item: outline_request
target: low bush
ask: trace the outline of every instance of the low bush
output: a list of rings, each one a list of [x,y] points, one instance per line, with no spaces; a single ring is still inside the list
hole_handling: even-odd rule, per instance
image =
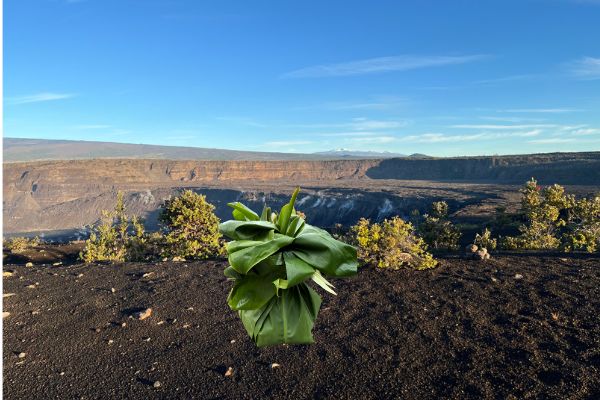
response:
[[[17,253],[22,252],[30,248],[38,246],[41,244],[41,240],[37,236],[32,238],[22,237],[16,237],[8,239],[3,241],[3,248],[13,253]]]
[[[165,235],[164,239],[163,257],[175,257],[204,259],[223,254],[224,247],[219,230],[219,219],[214,213],[215,207],[206,201],[205,196],[186,189],[180,196],[168,200],[164,202],[159,218]]]
[[[474,240],[473,244],[474,244],[480,248],[484,248],[491,252],[497,248],[497,239],[492,238],[490,229],[485,228],[481,234],[477,233]]]
[[[584,250],[588,252],[600,251],[600,196],[597,196],[592,199],[584,198],[576,201],[571,211],[571,214],[564,233],[562,247],[564,251]]]
[[[557,184],[544,188],[540,187],[533,178],[522,187],[521,211],[526,222],[519,227],[520,235],[515,237],[506,237],[501,242],[503,248],[510,249],[553,250],[561,247],[561,229],[566,226],[575,203],[574,197],[566,194],[563,187]]]
[[[367,263],[383,268],[399,269],[404,268],[411,268],[420,270],[434,267],[438,264],[427,250],[427,246],[424,242],[415,232],[414,226],[398,217],[385,220],[381,223],[370,223],[368,219],[361,218],[356,225],[351,228],[353,240],[358,249],[358,256]]]
[[[130,261],[137,261],[145,259],[143,245],[145,238],[144,228],[142,220],[135,216],[129,217],[126,213],[124,202],[124,197],[122,192],[118,192],[116,205],[113,211],[103,210],[100,222],[93,226],[89,239],[85,241],[85,246],[80,254],[80,258],[87,263],[99,261],[113,261],[117,262]]]
[[[459,242],[461,235],[460,230],[453,225],[448,219],[448,204],[442,201],[432,203],[430,213],[423,216],[423,220],[418,225],[418,232],[430,248],[438,250],[457,250],[459,247]]]

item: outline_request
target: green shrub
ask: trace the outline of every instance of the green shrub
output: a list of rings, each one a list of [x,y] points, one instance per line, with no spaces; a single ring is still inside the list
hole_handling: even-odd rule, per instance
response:
[[[145,238],[143,223],[137,216],[129,217],[126,213],[124,202],[124,197],[122,192],[118,192],[116,205],[113,211],[103,210],[100,222],[93,227],[89,239],[85,241],[85,246],[80,254],[80,258],[87,263],[98,261],[113,261],[117,262],[130,261],[137,261],[143,259],[143,243]]]
[[[165,233],[163,255],[167,257],[176,257],[204,259],[222,254],[223,246],[219,229],[219,219],[214,213],[215,207],[206,201],[205,196],[186,190],[179,196],[164,202],[159,218]]]
[[[461,235],[460,230],[455,227],[448,219],[448,204],[442,201],[432,203],[430,214],[423,215],[423,219],[418,226],[418,231],[425,242],[430,248],[438,250],[457,250],[459,247],[459,242]]]
[[[38,246],[41,244],[41,240],[37,236],[33,238],[19,237],[11,238],[3,241],[3,248],[13,253],[17,253],[22,252],[30,248]]]
[[[592,199],[583,198],[575,202],[568,222],[566,231],[563,235],[563,250],[567,251],[580,250],[584,250],[591,252],[600,250],[600,196],[597,196]]]
[[[228,303],[232,310],[237,310],[249,335],[259,347],[284,343],[300,344],[313,342],[312,330],[321,302],[320,296],[305,283],[310,280],[333,295],[332,285],[323,276],[343,277],[355,274],[357,270],[356,249],[333,238],[325,231],[307,224],[295,211],[294,206],[299,189],[295,190],[289,203],[283,206],[279,214],[273,213],[266,205],[260,216],[240,203],[230,203],[234,219],[220,225],[221,232],[233,240],[227,244],[229,266],[223,272],[235,283],[228,297]]]
[[[543,189],[538,185],[536,180],[532,178],[522,189],[521,209],[526,222],[519,227],[520,235],[516,237],[507,237],[502,240],[503,247],[507,249],[527,249],[548,250],[557,249],[561,246],[560,235],[561,228],[566,226],[575,201],[573,196],[565,194],[563,187],[556,184]]]
[[[497,239],[492,238],[490,229],[485,228],[481,234],[477,233],[474,240],[473,244],[477,245],[480,248],[484,248],[490,251],[497,249]]]
[[[405,267],[419,270],[436,267],[437,263],[427,251],[427,246],[421,238],[416,235],[413,226],[398,217],[394,217],[389,220],[385,220],[381,223],[372,223],[368,220],[361,218],[356,225],[351,228],[355,244],[357,245],[359,258],[370,264],[383,268],[400,269]]]

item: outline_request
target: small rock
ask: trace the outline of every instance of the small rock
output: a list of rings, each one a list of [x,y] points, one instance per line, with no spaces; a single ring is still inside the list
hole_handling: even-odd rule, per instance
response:
[[[10,316],[10,312],[3,312],[2,318],[4,319],[5,318]]]
[[[10,297],[15,295],[15,293],[4,293],[3,295],[3,299],[4,298]]]
[[[3,271],[3,277],[9,277],[14,275],[14,271],[8,270],[7,271]]]
[[[498,279],[494,277],[491,277],[492,282],[496,283],[497,281],[498,283]]]
[[[56,262],[52,264],[54,266],[58,266],[62,265],[62,262]]]
[[[35,265],[31,262],[28,262],[24,265],[27,267],[32,267]]]
[[[121,328],[122,326],[123,328],[127,326],[126,322],[122,322],[121,324]]]
[[[152,312],[152,308],[146,308],[146,309],[139,311],[135,312],[133,315],[136,319],[141,320],[147,319],[147,318],[151,316]]]
[[[24,352],[20,352],[17,354],[18,358],[24,358],[26,357],[26,353]]]
[[[59,372],[61,373],[58,375],[63,376],[65,375],[65,372]]]
[[[85,274],[81,273],[77,275],[77,278],[80,278],[84,276],[84,275]]]
[[[169,258],[165,257],[161,260],[164,262],[168,261],[168,259]]]
[[[234,371],[232,367],[229,367],[223,376],[228,377],[232,376]]]
[[[272,369],[279,368],[281,367],[281,365],[277,363],[272,363],[271,366]]]
[[[485,249],[481,249],[474,253],[475,260],[476,259],[480,260],[484,260],[486,259],[486,255],[488,254],[486,250]]]
[[[36,287],[36,285],[32,284],[28,285],[27,284],[26,288],[31,289],[35,289]]]
[[[485,261],[486,260],[489,260],[491,257],[492,256],[488,253],[487,252],[484,256]]]
[[[149,337],[145,337],[141,339],[144,340],[142,341],[148,342],[152,339]]]
[[[514,278],[518,280],[523,278],[523,275],[519,274],[515,274]]]
[[[184,324],[182,327],[185,329],[189,328],[191,325],[189,324]]]
[[[101,329],[99,328],[95,328],[95,332],[97,333],[101,332]]]
[[[165,323],[165,321],[161,321],[157,322],[157,325],[161,325]]]
[[[465,249],[466,253],[476,253],[478,249],[478,246],[474,244],[468,244]]]
[[[115,342],[111,339],[110,338],[107,342],[107,344],[111,345],[112,344]]]
[[[177,256],[176,256],[172,258],[172,261],[177,262],[182,262],[186,261],[185,258]]]
[[[31,315],[36,315],[40,314],[40,311],[36,310],[32,310],[34,311],[31,311]]]
[[[116,289],[115,288],[111,288],[111,293],[115,293],[116,291]]]
[[[146,272],[148,273],[144,273],[142,276],[142,278],[145,278],[150,276],[154,274],[154,272]]]
[[[160,388],[162,385],[160,381],[156,381],[153,383],[153,387],[156,388]]]
[[[233,344],[237,341],[234,339],[233,339],[229,342],[232,344]]]
[[[185,309],[188,311],[192,311],[195,309],[193,307],[189,307]]]

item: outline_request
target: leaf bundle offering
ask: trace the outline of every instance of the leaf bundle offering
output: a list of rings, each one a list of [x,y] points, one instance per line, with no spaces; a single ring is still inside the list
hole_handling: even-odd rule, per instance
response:
[[[224,272],[227,277],[234,281],[234,285],[228,297],[228,303],[232,310],[238,311],[244,326],[250,336],[259,347],[284,343],[293,344],[313,343],[312,329],[321,304],[321,298],[306,282],[310,280],[328,292],[334,294],[333,287],[324,277],[344,277],[356,274],[358,265],[356,249],[331,237],[328,232],[307,224],[295,211],[294,204],[300,189],[296,189],[289,203],[283,206],[278,215],[265,206],[260,216],[241,203],[228,203],[233,209],[233,220],[222,223],[219,228],[222,234],[233,240],[227,244],[229,265]]]

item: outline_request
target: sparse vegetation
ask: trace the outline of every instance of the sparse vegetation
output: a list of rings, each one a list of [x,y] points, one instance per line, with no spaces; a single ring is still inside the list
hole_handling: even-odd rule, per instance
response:
[[[167,257],[175,257],[204,259],[223,254],[223,245],[219,228],[219,219],[214,213],[215,207],[206,201],[206,197],[186,189],[181,195],[164,202],[159,219],[165,234],[162,254]]]
[[[277,215],[265,206],[260,216],[241,203],[230,203],[234,219],[220,225],[221,233],[233,240],[227,244],[229,266],[223,273],[235,283],[227,299],[230,308],[237,311],[249,335],[259,347],[284,343],[296,344],[313,343],[312,330],[322,299],[305,281],[311,280],[325,291],[335,294],[325,276],[343,277],[355,274],[357,269],[356,248],[336,240],[325,231],[307,224],[294,208],[299,189],[295,190],[291,199]]]
[[[86,242],[84,248],[80,254],[80,258],[87,263],[99,261],[112,261],[116,262],[131,261],[135,261],[143,259],[145,234],[142,220],[135,216],[129,217],[126,213],[124,202],[124,196],[122,192],[118,192],[116,205],[113,211],[103,210],[100,222],[92,228],[92,232],[89,239]]]
[[[474,240],[473,244],[474,244],[479,248],[484,248],[489,251],[494,251],[497,247],[497,238],[492,238],[492,234],[489,229],[485,228],[481,234],[477,233]]]
[[[373,223],[362,217],[357,224],[351,228],[352,235],[357,246],[359,258],[379,268],[389,268],[393,269],[410,268],[421,270],[435,267],[437,263],[427,251],[427,245],[415,232],[414,226],[398,217],[384,220],[381,224]]]
[[[600,251],[600,195],[591,199],[583,198],[576,201],[571,211],[571,213],[563,238],[563,242],[562,246],[565,251],[582,250],[589,252]]]
[[[425,242],[431,248],[437,250],[458,250],[459,246],[459,242],[461,235],[460,230],[453,225],[448,218],[448,204],[444,201],[433,202],[429,214],[425,214],[422,221],[418,225],[418,231]]]
[[[32,238],[22,237],[16,237],[4,240],[3,243],[3,248],[13,253],[17,253],[22,252],[30,248],[35,247],[40,245],[41,241],[37,236]]]

